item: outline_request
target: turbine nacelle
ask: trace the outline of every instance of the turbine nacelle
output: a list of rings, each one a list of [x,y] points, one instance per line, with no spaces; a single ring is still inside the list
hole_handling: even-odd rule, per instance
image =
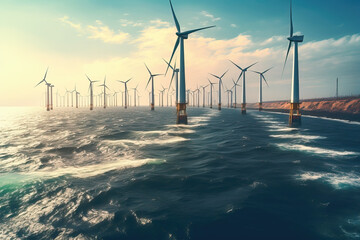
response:
[[[188,39],[188,34],[185,34],[177,32],[176,34],[179,38],[180,37],[184,39]]]
[[[303,42],[304,36],[305,35],[298,35],[300,36],[296,36],[288,37],[287,39],[292,42]]]

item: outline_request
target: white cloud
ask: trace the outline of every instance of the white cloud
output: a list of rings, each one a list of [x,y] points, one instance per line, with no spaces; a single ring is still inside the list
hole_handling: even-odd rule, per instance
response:
[[[219,17],[215,17],[215,16],[211,14],[206,11],[201,11],[201,13],[202,15],[211,19],[212,22],[213,20],[213,22],[221,20],[221,18]]]
[[[131,27],[139,27],[143,26],[143,23],[141,22],[137,22],[125,19],[120,19],[121,26],[126,27],[130,26]]]
[[[71,27],[75,29],[80,33],[87,35],[88,38],[93,39],[97,39],[101,40],[106,43],[119,44],[121,44],[125,42],[130,36],[130,34],[128,33],[123,32],[119,30],[117,31],[110,29],[108,26],[104,25],[102,21],[98,20],[95,21],[95,25],[89,25],[83,28],[81,24],[76,24],[71,21],[70,21],[68,16],[64,16],[64,17],[58,19],[62,22],[67,24]]]
[[[81,24],[76,24],[71,21],[70,21],[68,16],[64,16],[64,17],[57,19],[66,24],[67,24],[73,28],[79,31],[83,30],[82,29]]]
[[[97,22],[98,26],[88,25],[87,28],[89,34],[88,38],[93,39],[99,39],[106,43],[121,44],[123,43],[129,38],[130,34],[123,32],[120,31],[116,32],[108,27],[109,26],[105,26],[99,21]]]
[[[231,27],[236,28],[237,28],[237,25],[235,24],[230,24]]]

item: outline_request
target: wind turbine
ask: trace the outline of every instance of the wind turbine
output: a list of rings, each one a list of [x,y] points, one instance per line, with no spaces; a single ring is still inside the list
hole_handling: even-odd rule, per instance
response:
[[[128,106],[127,101],[128,100],[127,96],[128,92],[127,88],[127,84],[132,78],[128,79],[127,81],[123,81],[117,80],[119,82],[123,83],[125,87],[125,108],[126,110]]]
[[[93,110],[94,105],[93,96],[93,83],[97,82],[99,81],[93,81],[85,74],[88,80],[89,80],[90,86],[89,84],[90,96],[90,110]]]
[[[47,87],[47,96],[46,100],[47,98],[46,107],[47,111],[50,111],[49,100],[49,87],[52,85],[46,81],[47,71],[48,73],[48,67],[47,69],[43,79],[34,87],[37,87],[39,85],[43,82],[45,82],[45,83]]]
[[[69,94],[72,92],[66,89],[68,88],[65,88],[66,92],[67,100],[67,107],[70,107],[70,105]]]
[[[197,102],[197,106],[199,109],[200,105],[200,90],[198,86],[197,85],[197,89],[194,90],[197,92],[197,99],[198,97]]]
[[[338,84],[339,82],[337,77],[336,82],[336,98],[338,99],[339,96],[338,91]]]
[[[76,84],[75,86],[75,90],[74,88],[76,103],[76,108],[80,107],[79,106],[78,98],[78,94],[81,94],[77,91]]]
[[[49,88],[50,86],[50,93],[51,97],[50,98],[51,100],[50,109],[53,110],[53,89],[54,85],[50,84]]]
[[[259,74],[260,78],[259,85],[259,111],[262,111],[263,107],[262,109],[262,80],[264,80],[267,85],[268,86],[269,86],[264,75],[267,72],[273,68],[270,68],[264,71],[265,72],[251,71],[253,72]]]
[[[289,40],[289,43],[287,52],[284,65],[283,70],[284,71],[289,53],[292,43],[294,43],[293,66],[292,77],[291,100],[290,105],[289,125],[300,125],[301,123],[300,105],[299,90],[299,75],[298,52],[298,43],[303,42],[304,36],[305,35],[293,35],[293,31],[292,10],[292,1],[290,0],[290,35],[287,39]]]
[[[176,61],[174,67],[173,67],[164,59],[163,59],[166,63],[173,71],[172,77],[169,85],[169,90],[170,88],[174,77],[175,75],[175,82],[176,98],[175,103],[179,102],[178,101],[178,78],[179,70],[180,69],[176,68]]]
[[[231,89],[227,89],[225,86],[226,90],[227,94],[228,92],[228,108],[231,108],[232,106],[233,93]],[[231,93],[231,97],[230,99],[229,96]],[[230,101],[231,98],[231,102]]]
[[[222,80],[222,79],[224,76],[228,71],[228,70],[220,77],[215,75],[210,73],[210,74],[216,78],[220,79],[219,80],[219,99],[218,106],[218,110],[221,110],[221,85],[223,85]]]
[[[239,76],[238,80],[240,79],[243,74],[243,82],[242,86],[243,92],[243,96],[242,94],[243,99],[241,107],[242,109],[242,114],[246,114],[246,84],[245,79],[246,71],[252,67],[254,65],[258,63],[255,63],[245,68],[242,68],[236,64],[232,61],[230,60],[237,68],[241,70],[241,74]]]
[[[154,77],[159,76],[164,74],[152,74],[150,70],[149,69],[145,63],[145,65],[150,75],[150,77],[147,83],[146,88],[147,88],[150,81],[152,82],[151,99],[151,109],[153,112],[154,108]],[[160,99],[159,100],[160,102]]]
[[[234,108],[236,108],[237,100],[237,86],[241,86],[242,85],[238,84],[238,80],[236,83],[234,80],[232,80],[234,84],[235,85],[231,88],[234,88]]]
[[[205,90],[208,85],[209,87],[209,84],[205,86],[201,86],[201,87],[203,90],[203,108],[205,108]]]
[[[138,91],[137,89],[139,84],[134,88],[133,87],[134,93],[134,107],[136,107],[136,96],[138,95],[136,95]]]
[[[212,104],[213,102],[212,98],[213,94],[212,95],[213,91],[213,85],[216,83],[213,83],[208,79],[210,86],[210,108],[212,108]]]
[[[160,90],[161,96],[161,106],[164,107],[164,102],[163,104],[164,100],[163,102],[164,94],[164,93],[167,89],[162,86],[163,90]]]
[[[177,19],[172,5],[171,0],[169,0],[174,21],[176,26],[177,32],[176,31],[177,39],[170,59],[169,64],[171,64],[172,59],[180,43],[180,83],[179,92],[180,98],[178,103],[177,101],[177,124],[187,124],[186,101],[186,92],[185,69],[185,63],[184,44],[184,40],[188,39],[188,36],[193,33],[202,30],[214,27],[215,26],[211,26],[192,30],[183,32],[181,32],[181,29],[179,23]],[[168,66],[167,71],[169,67],[170,66]]]
[[[106,84],[106,76],[105,74],[104,83],[101,85],[99,86],[103,86],[103,90],[104,100],[104,110],[106,107],[106,89],[110,90]]]
[[[114,96],[114,106],[117,107],[117,95],[119,92],[114,91],[113,98]]]

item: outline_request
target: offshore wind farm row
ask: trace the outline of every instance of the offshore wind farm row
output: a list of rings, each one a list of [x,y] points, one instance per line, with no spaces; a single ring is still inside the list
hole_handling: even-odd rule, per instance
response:
[[[208,84],[199,86],[195,89],[186,89],[185,64],[185,42],[192,33],[208,29],[214,28],[215,26],[204,27],[187,31],[182,31],[171,1],[170,6],[176,29],[176,41],[169,61],[163,59],[166,65],[166,70],[162,73],[153,73],[145,63],[145,67],[149,74],[149,78],[145,88],[149,93],[148,104],[151,110],[155,110],[155,96],[158,95],[158,102],[159,106],[164,107],[164,93],[166,97],[166,106],[168,107],[175,103],[177,115],[176,124],[188,124],[186,108],[190,106],[196,107],[200,107],[200,96],[202,93],[202,107],[207,107],[213,108],[213,104],[217,104],[217,109],[221,111],[222,105],[223,93],[227,93],[227,107],[232,108],[237,108],[238,100],[238,93],[237,88],[241,86],[241,113],[246,114],[247,107],[246,88],[246,74],[248,71],[259,76],[259,85],[258,108],[260,112],[263,108],[263,81],[268,87],[269,85],[264,75],[270,70],[275,66],[270,66],[265,70],[253,70],[257,62],[245,67],[229,58],[229,62],[239,74],[237,80],[231,79],[232,83],[231,86],[225,86],[223,80],[230,69],[228,69],[221,74],[209,72]],[[56,96],[56,107],[88,107],[92,110],[96,107],[101,107],[105,109],[110,106],[119,107],[118,100],[118,94],[121,93],[121,106],[127,109],[131,104],[135,107],[140,105],[140,96],[138,93],[138,87],[143,81],[136,81],[131,78],[125,81],[121,80],[115,80],[123,85],[123,90],[110,89],[106,80],[106,75],[103,81],[97,80],[92,80],[89,76],[85,74],[84,81],[88,81],[89,85],[88,92],[82,95],[77,91],[76,84],[73,90],[69,90],[65,87],[65,92],[62,96],[57,89]],[[289,125],[297,125],[301,124],[299,81],[298,44],[304,41],[304,35],[294,35],[292,15],[292,3],[290,0],[290,34],[288,38],[289,43],[286,54],[283,69],[283,74],[292,45],[294,45],[293,52],[293,58],[290,107],[289,120]],[[47,80],[48,68],[43,78],[36,86],[44,83],[46,88],[45,97],[45,101],[46,111],[54,110],[54,85]],[[162,75],[166,76],[170,68],[172,71],[171,78],[167,89],[161,83],[161,88],[155,89],[155,83],[158,77]],[[177,57],[175,55],[180,44],[180,66],[178,69],[176,62]],[[133,95],[130,94],[128,84],[133,84]],[[94,94],[96,88],[101,89],[101,92]],[[218,85],[216,91],[214,85]],[[98,82],[103,84],[96,85]]]

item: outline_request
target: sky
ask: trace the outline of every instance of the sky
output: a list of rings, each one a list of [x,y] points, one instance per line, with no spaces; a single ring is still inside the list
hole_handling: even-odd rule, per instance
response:
[[[85,73],[93,80],[103,80],[106,75],[108,85],[112,93],[124,90],[124,86],[116,81],[133,78],[129,83],[129,89],[139,84],[142,105],[148,105],[147,91],[145,87],[149,77],[144,64],[145,62],[153,73],[164,73],[167,67],[161,58],[169,59],[176,40],[176,31],[168,0],[97,1],[99,0],[56,1],[35,0],[31,1],[2,0],[0,11],[0,106],[40,106],[44,98],[45,85],[35,86],[43,77],[47,67],[49,67],[47,80],[55,85],[54,92],[64,96],[65,89],[77,89],[83,96],[88,95],[88,83]],[[291,53],[283,75],[282,71],[288,42],[286,38],[289,34],[289,0],[283,0],[191,0],[173,0],[173,5],[182,30],[187,30],[212,25],[217,27],[192,34],[185,42],[186,80],[187,88],[192,89],[208,84],[208,80],[218,81],[208,73],[220,75],[229,69],[223,80],[227,88],[232,88],[232,79],[237,80],[240,73],[229,61],[230,59],[242,67],[258,62],[252,69],[259,72],[274,66],[265,76],[270,85],[263,88],[263,101],[290,99],[292,59]],[[304,42],[299,45],[300,95],[301,99],[335,96],[335,78],[339,78],[339,95],[360,94],[360,19],[357,15],[360,11],[360,0],[293,0],[293,12],[294,30],[296,34],[305,34]],[[259,76],[249,71],[246,76],[247,102],[258,102]],[[169,86],[171,74],[155,80],[155,90]],[[95,87],[95,94],[102,92],[100,87]],[[179,50],[176,55],[179,62]]]

